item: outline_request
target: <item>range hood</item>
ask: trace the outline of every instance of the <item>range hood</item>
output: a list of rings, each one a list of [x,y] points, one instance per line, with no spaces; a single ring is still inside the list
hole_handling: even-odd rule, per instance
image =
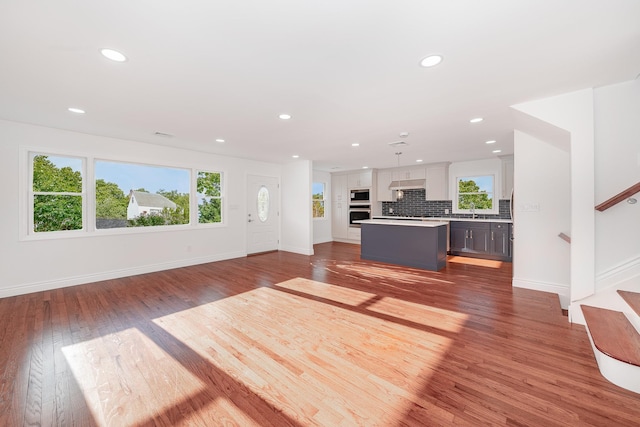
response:
[[[389,186],[389,190],[398,190],[421,189],[426,189],[426,179],[412,179],[410,180],[402,180],[392,181]]]

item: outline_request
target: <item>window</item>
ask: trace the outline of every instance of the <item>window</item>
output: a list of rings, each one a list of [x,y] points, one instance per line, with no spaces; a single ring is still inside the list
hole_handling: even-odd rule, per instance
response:
[[[493,211],[494,207],[494,175],[482,175],[484,176],[460,177],[457,178],[457,209],[463,211]]]
[[[80,158],[56,156],[40,154],[31,154],[31,180],[30,203],[32,211],[30,229],[34,233],[76,230],[82,230],[84,226],[83,215],[85,202],[84,197],[84,161]]]
[[[325,218],[325,183],[318,183],[314,182],[312,185],[312,202],[313,218]]]
[[[162,229],[223,223],[224,177],[222,172],[156,165],[148,165],[78,156],[66,153],[55,154],[37,150],[31,151],[25,150],[21,155],[25,178],[20,180],[21,192],[21,209],[20,238],[40,239],[76,237],[106,230],[129,232],[141,227]]]
[[[198,171],[197,178],[198,221],[198,223],[222,223],[222,174],[219,172],[212,172]]]
[[[174,225],[188,224],[190,216],[190,170],[183,169],[99,160],[95,162],[95,174],[96,225],[97,229],[113,228]]]

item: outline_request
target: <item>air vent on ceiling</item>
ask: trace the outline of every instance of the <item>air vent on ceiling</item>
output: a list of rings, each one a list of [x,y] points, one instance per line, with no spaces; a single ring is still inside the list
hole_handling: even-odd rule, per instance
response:
[[[172,135],[167,133],[159,132],[156,131],[154,134],[156,136],[165,137],[169,138],[174,136]]]
[[[403,146],[407,146],[408,144],[404,141],[397,141],[393,142],[387,144],[394,147]]]

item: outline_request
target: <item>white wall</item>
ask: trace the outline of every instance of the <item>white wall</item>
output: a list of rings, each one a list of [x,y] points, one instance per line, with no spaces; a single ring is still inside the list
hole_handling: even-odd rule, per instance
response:
[[[248,173],[281,177],[281,165],[251,161],[136,142],[90,135],[37,126],[0,121],[0,190],[3,195],[3,202],[0,206],[0,297],[77,284],[242,256],[246,255],[246,177]],[[147,163],[179,167],[192,167],[223,171],[226,184],[225,226],[209,227],[186,226],[160,232],[145,230],[131,234],[115,234],[89,235],[73,238],[38,240],[21,239],[19,224],[25,221],[21,216],[20,202],[27,202],[24,198],[28,169],[26,164],[20,164],[26,148],[123,161],[143,161]]]
[[[575,301],[591,295],[595,292],[595,232],[594,203],[594,109],[592,88],[518,105],[512,107],[517,111],[551,124],[558,128],[568,131],[570,135],[571,173],[571,236],[572,240],[571,251],[571,301]],[[517,170],[519,164],[516,152],[516,175],[523,177]],[[520,189],[514,184],[518,192],[518,197],[522,197]],[[540,244],[540,250],[545,251],[544,247]]]
[[[294,252],[313,256],[313,240],[312,197],[312,161],[300,160],[282,166],[282,186],[281,190],[282,200],[281,243],[280,248],[285,251]]]
[[[634,184],[640,181],[640,80],[636,80],[595,89],[595,136],[596,140],[595,155],[595,203],[599,204]],[[603,212],[595,212],[596,234],[596,274],[599,288],[613,283],[625,271],[633,268],[636,274],[640,274],[640,203],[633,205],[626,203],[621,203]],[[640,194],[633,196],[640,201]],[[625,274],[630,277],[630,270]]]
[[[315,244],[328,242],[332,241],[331,219],[332,209],[331,178],[331,174],[328,172],[313,170],[313,182],[320,182],[325,184],[325,217],[321,219],[317,218],[313,220],[313,243]]]
[[[557,237],[560,232],[570,235],[571,219],[570,154],[554,145],[517,130],[514,135],[515,164],[514,169],[514,215],[513,286],[558,293],[563,308],[568,308],[570,300],[570,274],[571,252],[570,245]]]

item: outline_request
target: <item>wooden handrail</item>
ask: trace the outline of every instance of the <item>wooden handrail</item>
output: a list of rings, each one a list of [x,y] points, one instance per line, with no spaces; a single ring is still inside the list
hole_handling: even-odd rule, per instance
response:
[[[568,243],[571,243],[571,237],[566,234],[561,232],[561,233],[558,234],[558,238],[559,236],[560,238]]]
[[[640,182],[636,183],[638,184],[633,185],[615,196],[600,204],[595,207],[595,209],[601,212],[615,205],[637,193],[640,192]]]

